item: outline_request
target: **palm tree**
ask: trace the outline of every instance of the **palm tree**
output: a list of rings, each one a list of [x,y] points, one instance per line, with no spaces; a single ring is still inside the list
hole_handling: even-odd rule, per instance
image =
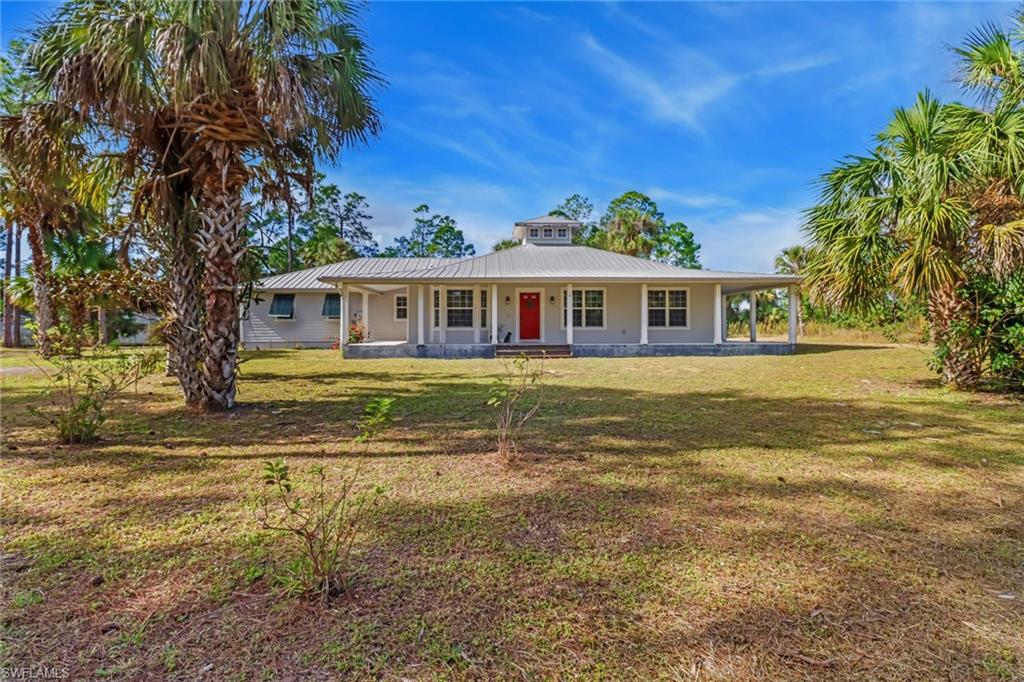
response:
[[[598,245],[602,248],[632,256],[649,257],[655,248],[657,236],[661,228],[661,223],[649,213],[631,208],[624,208],[614,214],[608,222],[608,226],[603,238],[603,243]]]
[[[243,257],[247,208],[242,201],[245,189],[268,160],[280,168],[311,167],[315,158],[335,159],[344,146],[377,134],[381,125],[368,90],[382,81],[369,64],[361,35],[352,22],[352,10],[342,1],[322,5],[314,0],[194,2],[134,0],[72,0],[58,14],[54,23],[40,31],[33,61],[62,101],[86,107],[129,138],[129,149],[145,149],[153,178],[160,178],[159,205],[167,212],[167,201],[180,204],[170,237],[177,288],[189,290],[193,275],[183,252],[194,243],[202,256],[205,311],[202,354],[203,405],[212,409],[234,406],[237,361],[239,260]],[[194,220],[186,209],[193,199],[197,207]]]
[[[981,93],[981,106],[943,105],[925,92],[910,109],[897,109],[877,148],[867,156],[852,157],[822,177],[822,201],[808,212],[806,229],[814,247],[807,268],[807,284],[816,296],[839,307],[866,307],[891,290],[906,298],[926,297],[934,342],[945,350],[941,357],[943,382],[955,387],[971,387],[980,379],[984,353],[980,345],[961,329],[977,311],[961,287],[973,278],[989,276],[1004,278],[1024,265],[1024,109],[1022,105],[1024,50],[1014,48],[1010,35],[992,27],[973,34],[958,52],[962,60],[962,83]],[[1017,32],[1024,36],[1024,13],[1017,20]]]
[[[808,252],[805,246],[796,245],[783,249],[775,259],[775,272],[782,274],[795,275],[799,276],[804,274],[808,259]],[[797,300],[797,319],[800,336],[804,336],[803,297],[802,288],[798,286],[796,290]]]

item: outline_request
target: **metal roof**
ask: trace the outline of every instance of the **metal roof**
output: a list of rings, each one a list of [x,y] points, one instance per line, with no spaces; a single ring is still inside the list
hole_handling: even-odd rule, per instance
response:
[[[332,283],[342,281],[393,281],[404,280],[437,281],[551,280],[562,281],[635,281],[754,282],[780,285],[799,282],[802,278],[793,276],[680,268],[646,259],[583,246],[550,246],[533,244],[524,245],[472,258],[457,260],[424,259],[432,266],[420,269],[405,267],[386,270],[351,269],[344,272],[331,272],[320,275],[321,280]]]
[[[358,258],[332,264],[271,276],[257,282],[256,288],[262,290],[297,290],[320,291],[334,290],[336,286],[320,279],[326,277],[331,277],[343,279],[389,276],[408,270],[413,271],[420,271],[439,265],[457,262],[462,259],[444,258]]]
[[[541,216],[528,220],[515,222],[515,225],[574,225],[579,226],[581,223],[562,216],[550,215]]]

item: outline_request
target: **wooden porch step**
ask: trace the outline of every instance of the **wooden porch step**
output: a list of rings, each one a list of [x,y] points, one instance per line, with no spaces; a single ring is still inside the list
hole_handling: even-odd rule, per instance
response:
[[[531,358],[543,357],[552,358],[568,358],[572,357],[571,345],[566,344],[501,344],[496,347],[495,356],[500,358],[505,357],[517,357],[521,354]]]

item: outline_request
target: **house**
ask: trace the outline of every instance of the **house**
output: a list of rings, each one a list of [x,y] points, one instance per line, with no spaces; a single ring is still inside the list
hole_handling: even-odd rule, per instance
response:
[[[257,283],[258,300],[250,305],[242,321],[241,336],[245,348],[328,347],[340,341],[347,358],[416,357],[490,357],[541,347],[551,354],[591,356],[765,354],[793,353],[796,341],[796,276],[687,269],[571,243],[581,223],[550,215],[515,223],[514,234],[521,246],[471,258],[361,258],[267,278]],[[756,291],[789,287],[790,324],[788,342],[757,342]],[[725,296],[750,293],[751,340],[740,342],[726,339]],[[349,344],[349,328],[354,324],[366,332],[363,340]]]

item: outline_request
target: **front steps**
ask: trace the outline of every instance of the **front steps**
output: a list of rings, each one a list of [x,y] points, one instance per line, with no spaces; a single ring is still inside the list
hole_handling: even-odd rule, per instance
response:
[[[524,355],[530,358],[569,358],[573,357],[571,345],[565,344],[547,344],[521,343],[519,344],[503,344],[496,346],[495,356],[499,358],[512,358]]]

